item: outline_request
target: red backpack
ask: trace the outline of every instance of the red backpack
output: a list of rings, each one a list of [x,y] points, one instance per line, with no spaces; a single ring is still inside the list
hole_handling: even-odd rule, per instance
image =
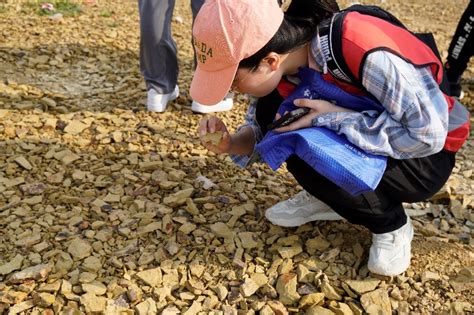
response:
[[[322,49],[326,59],[328,69],[328,73],[325,77],[328,81],[332,81],[349,92],[359,94],[366,92],[362,84],[362,72],[366,58],[370,53],[379,50],[384,50],[394,54],[417,67],[425,67],[429,66],[434,78],[438,83],[448,103],[449,115],[449,121],[448,134],[444,148],[449,151],[454,152],[458,151],[469,135],[469,113],[464,106],[448,95],[449,87],[443,73],[443,65],[432,33],[417,34],[410,32],[398,19],[388,12],[376,6],[355,5],[335,14],[331,18],[319,23],[319,33]]]

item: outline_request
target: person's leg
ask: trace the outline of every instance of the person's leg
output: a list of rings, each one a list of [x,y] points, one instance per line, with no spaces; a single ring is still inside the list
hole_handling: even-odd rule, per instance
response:
[[[459,22],[449,47],[447,61],[445,65],[448,81],[450,82],[451,94],[453,96],[459,97],[461,94],[461,88],[460,83],[461,77],[466,68],[468,63],[474,52],[474,1],[470,1]]]
[[[389,159],[387,168],[381,181],[375,191],[362,194],[358,196],[352,196],[316,172],[307,164],[296,156],[291,156],[287,161],[287,168],[295,177],[298,182],[308,192],[327,204],[339,214],[350,222],[364,226],[373,233],[372,244],[369,252],[368,269],[374,273],[389,276],[394,276],[402,273],[410,266],[411,252],[411,243],[413,236],[413,227],[402,206],[402,202],[415,202],[425,200],[438,191],[447,180],[454,166],[455,158],[454,153],[442,151],[434,155],[420,159],[400,160]]]
[[[380,183],[375,191],[366,193],[356,196],[351,195],[318,173],[304,161],[293,154],[287,161],[287,168],[297,181],[306,191],[326,204],[351,223],[363,225],[373,233],[373,241],[369,255],[369,270],[375,273],[392,276],[403,272],[408,268],[410,261],[411,242],[413,235],[413,228],[402,207],[402,202],[417,202],[430,197],[442,187],[449,177],[455,162],[455,154],[443,151],[431,156],[418,159],[401,160],[389,159],[387,168]],[[257,107],[256,116],[260,126],[266,126],[273,118],[280,103],[279,95],[274,92],[267,97],[260,99]],[[266,132],[265,127],[262,132]]]
[[[193,20],[193,22],[196,17],[202,5],[204,4],[205,0],[191,0],[191,7]]]
[[[177,82],[178,72],[177,49],[176,44],[172,37],[171,30],[171,20],[175,3],[175,0],[139,0],[140,26],[140,65],[141,71],[147,84],[148,89],[153,88],[159,93],[164,94],[171,93],[174,89]]]
[[[427,199],[438,191],[448,179],[454,165],[454,154],[443,151],[425,158],[404,160],[389,159],[387,168],[376,190],[356,196],[351,195],[318,173],[302,160],[295,156],[291,156],[287,161],[287,167],[301,186],[308,192],[328,205],[351,223],[363,225],[373,232],[379,234],[393,231],[403,226],[408,221],[401,202],[417,202]]]
[[[175,3],[175,0],[139,0],[140,28],[140,68],[143,76],[146,82],[148,93],[148,109],[154,111],[162,111],[166,108],[166,104],[177,97],[179,93],[177,87],[178,70],[177,49],[171,33],[171,20]]]
[[[222,101],[216,104],[212,105],[204,105],[199,103],[195,101],[192,102],[191,108],[193,112],[205,114],[205,113],[209,113],[226,111],[230,110],[233,106],[233,96],[230,92]],[[193,19],[193,23],[202,5],[204,4],[205,0],[191,0],[191,7]],[[195,53],[194,56],[194,67],[197,63]]]

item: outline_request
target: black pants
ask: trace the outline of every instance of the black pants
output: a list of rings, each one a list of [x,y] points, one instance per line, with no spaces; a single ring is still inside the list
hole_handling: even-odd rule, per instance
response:
[[[407,219],[401,202],[416,202],[424,200],[430,197],[440,189],[448,179],[455,164],[455,154],[444,150],[436,154],[422,158],[399,160],[389,158],[386,170],[376,190],[356,196],[352,196],[317,172],[305,162],[295,155],[290,156],[287,161],[287,168],[297,181],[306,191],[327,204],[340,215],[352,223],[363,225],[374,233],[384,233],[393,231],[404,225]],[[267,132],[266,127],[273,119],[282,99],[278,92],[274,91],[269,95],[258,100],[256,113],[257,121],[262,128],[263,134]]]
[[[447,75],[450,82],[458,82],[466,68],[469,61],[474,52],[474,1],[471,0],[461,17],[449,47],[447,60],[449,67],[447,70]]]

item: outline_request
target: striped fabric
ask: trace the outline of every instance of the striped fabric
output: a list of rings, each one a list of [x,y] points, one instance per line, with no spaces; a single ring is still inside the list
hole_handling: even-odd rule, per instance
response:
[[[378,99],[386,110],[380,114],[374,111],[342,113],[329,113],[321,115],[321,119],[314,120],[316,126],[325,127],[346,135],[349,141],[366,151],[371,153],[388,156],[398,159],[406,159],[426,156],[439,152],[443,148],[448,130],[448,105],[429,68],[416,68],[399,57],[386,51],[377,51],[368,55],[363,70],[362,83],[368,92]],[[320,47],[319,38],[312,40],[311,53],[315,61],[321,68],[326,69],[326,63]]]

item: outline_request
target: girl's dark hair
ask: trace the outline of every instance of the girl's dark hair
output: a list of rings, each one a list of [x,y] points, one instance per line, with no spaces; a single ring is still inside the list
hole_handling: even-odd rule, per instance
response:
[[[253,68],[259,65],[260,61],[271,52],[281,53],[286,53],[310,41],[316,34],[318,24],[325,19],[331,17],[336,12],[340,10],[336,0],[292,0],[290,5],[284,15],[284,19],[276,34],[273,37],[266,45],[253,55],[241,61],[238,67],[247,68]]]

